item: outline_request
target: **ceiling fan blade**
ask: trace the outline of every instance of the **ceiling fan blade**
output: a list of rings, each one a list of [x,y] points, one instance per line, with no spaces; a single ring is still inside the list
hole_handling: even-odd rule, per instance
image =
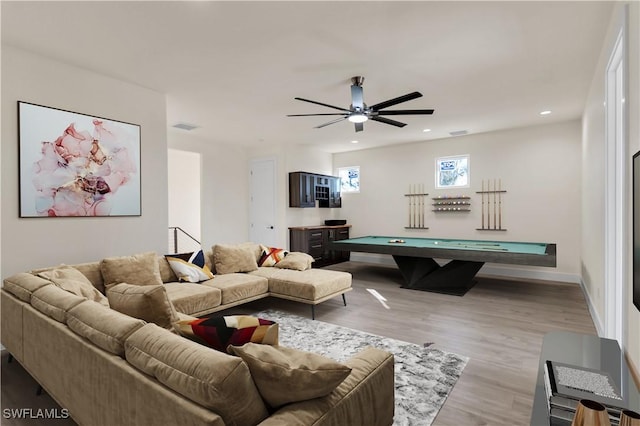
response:
[[[364,130],[364,126],[363,123],[354,123],[356,133]]]
[[[369,118],[372,120],[391,125],[398,127],[402,127],[406,126],[406,123],[403,123],[393,120],[382,117],[377,116],[373,116]]]
[[[434,113],[434,109],[418,109],[414,110],[397,110],[377,111],[378,116],[379,115],[429,115]]]
[[[322,128],[329,125],[342,121],[348,118],[345,116],[331,121],[320,125],[315,127],[316,128]]]
[[[347,115],[344,113],[319,113],[317,114],[290,114],[286,116],[291,117],[310,116],[324,116],[343,115]]]
[[[382,109],[404,102],[418,98],[423,96],[418,92],[414,92],[399,97],[382,102],[369,107],[369,109],[374,110],[378,110]]]
[[[350,110],[348,109],[343,108],[327,104],[315,101],[297,97],[294,99],[319,105],[335,109],[343,111],[350,112]]]
[[[360,110],[364,109],[363,92],[363,88],[360,86],[356,85],[352,85],[351,90],[352,106],[354,110]]]

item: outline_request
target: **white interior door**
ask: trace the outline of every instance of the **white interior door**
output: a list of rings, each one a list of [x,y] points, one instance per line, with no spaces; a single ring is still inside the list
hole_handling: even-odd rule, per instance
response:
[[[275,158],[261,159],[251,160],[250,169],[250,225],[249,236],[251,241],[269,246],[277,246],[276,211],[276,162]]]

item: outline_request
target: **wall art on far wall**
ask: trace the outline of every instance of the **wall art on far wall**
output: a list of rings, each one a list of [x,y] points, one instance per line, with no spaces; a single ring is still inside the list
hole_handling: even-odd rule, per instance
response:
[[[444,188],[469,187],[470,185],[469,155],[461,155],[457,156],[436,158],[436,188]]]
[[[124,122],[18,101],[19,131],[20,217],[132,216],[141,216],[140,139],[140,126]]]

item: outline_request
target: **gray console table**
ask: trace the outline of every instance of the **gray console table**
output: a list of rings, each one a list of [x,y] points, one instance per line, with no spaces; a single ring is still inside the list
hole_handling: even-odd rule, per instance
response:
[[[550,426],[550,419],[548,413],[547,401],[544,386],[543,365],[546,360],[550,360],[605,371],[609,373],[620,390],[625,401],[625,407],[640,413],[640,394],[634,382],[617,341],[609,339],[600,338],[594,335],[587,335],[561,331],[556,331],[546,334],[543,341],[530,425],[535,426]]]

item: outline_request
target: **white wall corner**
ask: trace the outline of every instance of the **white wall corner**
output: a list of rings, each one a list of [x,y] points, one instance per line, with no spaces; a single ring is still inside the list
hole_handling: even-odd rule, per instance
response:
[[[592,319],[597,332],[598,336],[602,337],[606,336],[604,324],[601,319],[590,295],[583,280],[580,278],[580,286],[582,290]]]

